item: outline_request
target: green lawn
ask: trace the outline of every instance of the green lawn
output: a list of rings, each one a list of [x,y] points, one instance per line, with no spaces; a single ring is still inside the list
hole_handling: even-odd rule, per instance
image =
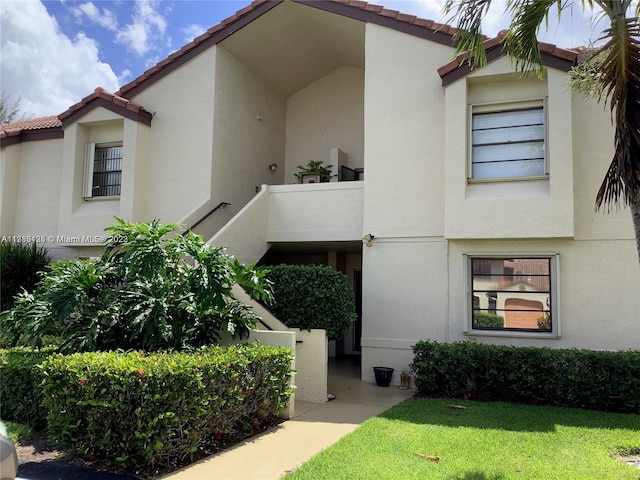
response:
[[[614,459],[613,451],[640,452],[640,415],[606,413],[573,409],[437,399],[407,400],[366,422],[356,430],[285,477],[289,480],[305,479],[392,480],[426,479],[477,480],[591,479],[640,480],[640,469]],[[464,405],[465,409],[448,409],[447,404]],[[439,457],[437,462],[420,457],[415,454]]]

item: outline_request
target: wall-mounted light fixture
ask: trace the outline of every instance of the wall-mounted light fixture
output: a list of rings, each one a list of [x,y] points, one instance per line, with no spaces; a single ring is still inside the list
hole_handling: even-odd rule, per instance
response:
[[[269,169],[272,173],[273,172],[277,171],[278,166],[276,165],[278,164],[273,163],[269,165]]]
[[[372,246],[372,242],[375,237],[373,234],[366,234],[362,239],[367,247],[371,247]]]

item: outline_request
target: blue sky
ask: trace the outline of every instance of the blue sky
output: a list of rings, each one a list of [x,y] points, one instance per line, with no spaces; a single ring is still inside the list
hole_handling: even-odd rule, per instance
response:
[[[100,86],[113,92],[209,28],[248,4],[250,0],[146,0],[0,0],[0,87],[3,93],[14,99],[21,97],[21,111],[29,117],[59,114]],[[539,36],[542,40],[565,47],[583,45],[597,37],[602,25],[591,26],[588,13],[584,15],[578,1],[576,7],[564,14],[560,26],[551,18],[549,30]],[[439,21],[444,0],[373,0],[369,3],[382,4],[389,8]],[[485,20],[484,33],[493,36],[509,23],[503,12],[505,0],[494,0],[495,5]]]

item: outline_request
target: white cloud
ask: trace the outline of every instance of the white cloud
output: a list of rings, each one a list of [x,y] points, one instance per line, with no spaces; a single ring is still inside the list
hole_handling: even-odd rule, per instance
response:
[[[154,45],[163,38],[167,27],[167,23],[165,18],[159,11],[160,2],[157,0],[136,0],[132,22],[126,25],[124,29],[119,31],[116,37],[116,42],[124,45],[138,56],[142,57],[150,51],[154,49]]]
[[[113,92],[118,89],[118,79],[109,65],[99,61],[97,43],[80,32],[73,40],[63,34],[54,18],[49,15],[44,5],[39,1],[30,1],[3,1],[0,11],[0,29],[2,33],[0,40],[0,75],[3,93],[22,98],[21,105],[24,113],[34,116],[41,116],[61,113],[100,86]]]
[[[83,15],[93,22],[111,31],[116,31],[118,27],[117,17],[113,11],[103,7],[102,12],[91,2],[87,2],[71,9],[76,18],[82,19]]]
[[[123,85],[127,83],[132,79],[133,75],[133,73],[128,69],[124,69],[118,76],[118,81],[120,85]]]
[[[208,28],[204,26],[199,24],[191,24],[186,27],[180,29],[180,31],[184,36],[183,38],[186,43],[191,42],[195,38],[199,36],[204,33]]]

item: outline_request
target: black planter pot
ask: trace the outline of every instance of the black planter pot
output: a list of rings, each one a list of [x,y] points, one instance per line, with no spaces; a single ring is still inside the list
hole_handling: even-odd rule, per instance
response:
[[[376,384],[381,387],[388,387],[391,381],[392,376],[394,369],[389,367],[373,367],[374,372],[375,376]]]

